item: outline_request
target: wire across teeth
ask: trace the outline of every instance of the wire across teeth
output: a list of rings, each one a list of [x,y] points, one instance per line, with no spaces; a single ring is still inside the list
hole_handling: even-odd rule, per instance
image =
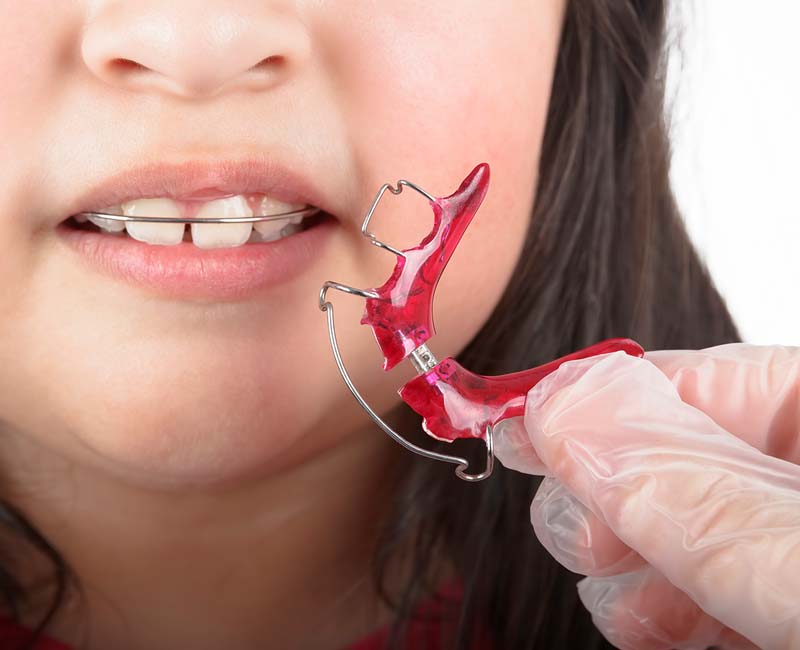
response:
[[[295,205],[279,202],[262,196],[256,207],[264,216],[253,216],[253,198],[239,195],[203,203],[188,210],[185,206],[169,199],[141,199],[117,206],[113,206],[96,213],[82,213],[75,216],[76,222],[90,221],[106,232],[119,233],[125,231],[133,238],[150,244],[175,245],[185,240],[185,225],[190,224],[191,240],[199,248],[213,248],[238,246],[248,242],[266,242],[276,240],[302,230],[300,224],[304,217],[314,214],[319,210],[306,205]]]

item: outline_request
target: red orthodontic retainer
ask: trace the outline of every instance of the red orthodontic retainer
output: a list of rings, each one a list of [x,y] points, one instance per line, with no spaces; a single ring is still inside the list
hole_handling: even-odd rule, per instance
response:
[[[435,334],[432,313],[433,296],[440,277],[466,229],[483,201],[489,182],[489,165],[483,162],[472,171],[452,195],[437,199],[410,181],[400,180],[396,187],[386,184],[380,189],[362,225],[362,233],[371,243],[397,255],[397,261],[391,276],[382,286],[374,289],[358,289],[335,282],[326,282],[320,292],[320,308],[328,313],[328,326],[333,353],[343,379],[359,403],[382,429],[403,446],[423,456],[457,464],[456,474],[464,480],[477,481],[489,477],[493,467],[492,430],[504,419],[523,415],[526,395],[530,389],[564,362],[622,350],[632,356],[643,356],[643,349],[634,340],[623,338],[609,339],[537,367],[505,375],[485,376],[471,372],[450,357],[438,362],[425,343]],[[486,469],[479,474],[467,474],[468,463],[464,458],[439,453],[416,446],[386,424],[368,405],[352,383],[339,353],[333,318],[333,306],[326,298],[326,291],[332,288],[366,298],[366,308],[361,323],[371,327],[384,357],[383,370],[389,370],[406,358],[410,359],[419,373],[398,391],[402,399],[423,418],[423,429],[434,438],[449,442],[459,438],[479,438],[487,445]],[[368,230],[369,223],[381,198],[387,190],[394,194],[400,194],[405,186],[427,197],[433,211],[434,223],[431,232],[414,248],[398,250],[378,240]]]

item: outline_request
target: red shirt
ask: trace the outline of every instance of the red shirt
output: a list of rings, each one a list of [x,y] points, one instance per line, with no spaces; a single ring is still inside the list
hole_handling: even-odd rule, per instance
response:
[[[444,650],[440,641],[443,629],[442,617],[446,602],[451,605],[458,602],[462,590],[457,586],[448,586],[439,590],[437,596],[419,606],[416,611],[416,617],[410,623],[405,647],[410,650],[422,647],[432,650]],[[0,617],[0,647],[5,648],[10,644],[19,645],[30,638],[31,632],[8,619]],[[389,636],[389,628],[385,626],[343,650],[382,650]],[[32,650],[73,650],[64,643],[42,636]],[[475,650],[489,650],[489,644],[484,641],[475,645]]]

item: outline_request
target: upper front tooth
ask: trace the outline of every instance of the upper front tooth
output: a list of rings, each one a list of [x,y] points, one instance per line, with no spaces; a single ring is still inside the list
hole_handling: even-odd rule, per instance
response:
[[[250,237],[253,226],[249,221],[240,223],[215,223],[207,224],[191,223],[192,240],[199,248],[207,248],[232,247],[244,244]],[[197,213],[196,218],[211,218],[252,217],[253,213],[243,195],[236,195],[231,197],[206,202]]]
[[[129,221],[124,223],[129,235],[135,239],[152,244],[175,245],[182,241],[185,230],[185,223]],[[176,217],[182,217],[180,206],[173,200],[165,198],[147,198],[134,200],[121,204],[123,214],[127,216]]]

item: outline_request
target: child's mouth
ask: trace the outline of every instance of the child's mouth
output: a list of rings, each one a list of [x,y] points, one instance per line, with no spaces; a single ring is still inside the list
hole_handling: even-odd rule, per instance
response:
[[[100,274],[169,298],[215,300],[240,300],[309,272],[320,258],[339,221],[323,207],[330,200],[316,186],[313,173],[296,171],[276,160],[254,159],[238,160],[191,160],[180,163],[153,163],[117,172],[73,202],[56,229],[60,241],[86,266]],[[268,220],[246,221],[263,215],[276,217]],[[222,218],[224,222],[203,222]]]
[[[256,292],[287,281],[307,270],[320,255],[337,221],[323,210],[310,210],[307,216],[256,222],[224,223],[178,223],[118,221],[96,217],[72,216],[56,228],[63,241],[93,268],[116,279],[139,286],[169,298],[219,300],[244,299]],[[168,216],[202,217],[237,216],[229,211],[224,214],[203,212],[203,206],[195,206],[195,215],[177,214]],[[136,216],[163,216],[167,203],[157,212],[141,212]],[[157,204],[140,202],[140,207],[154,208]],[[108,214],[123,214],[109,210]]]
[[[68,219],[67,226],[119,236],[128,236],[142,242],[154,245],[176,245],[186,240],[203,249],[228,248],[250,243],[277,241],[313,226],[321,215],[319,210],[307,204],[290,204],[278,201],[262,193],[248,193],[207,200],[176,200],[165,197],[144,198],[101,209],[100,213],[133,217],[159,217],[192,219],[227,218],[247,218],[255,216],[272,216],[294,214],[288,217],[255,222],[223,223],[121,221],[92,215],[78,214]]]

